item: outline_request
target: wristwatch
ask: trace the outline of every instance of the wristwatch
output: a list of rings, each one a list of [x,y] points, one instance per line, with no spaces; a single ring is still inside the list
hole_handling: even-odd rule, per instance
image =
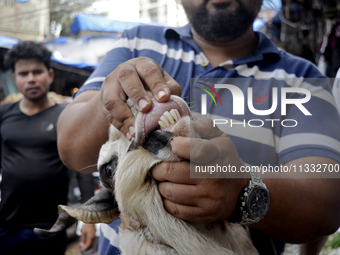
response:
[[[259,222],[265,215],[269,208],[270,200],[269,192],[266,186],[263,182],[261,177],[259,173],[255,171],[250,172],[250,179],[247,187],[245,187],[240,196],[238,205],[236,211],[236,216],[231,222],[237,223],[243,225],[247,225]]]

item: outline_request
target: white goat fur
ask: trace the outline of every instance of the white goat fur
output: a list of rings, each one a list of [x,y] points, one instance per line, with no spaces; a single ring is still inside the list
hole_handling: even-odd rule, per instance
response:
[[[126,139],[117,129],[112,126],[110,128],[109,141],[102,146],[98,163],[100,165],[109,162],[113,155],[118,155],[119,161],[115,176],[115,195],[121,214],[122,223],[119,232],[120,249],[123,255],[137,255],[147,254],[162,255],[166,254],[195,255],[219,254],[228,255],[234,254],[241,255],[249,255],[258,254],[256,250],[253,246],[247,231],[239,225],[221,222],[217,223],[201,224],[184,221],[173,216],[164,209],[163,204],[156,182],[151,177],[149,172],[152,167],[161,161],[161,160],[142,148],[129,152],[124,156],[130,143]]]

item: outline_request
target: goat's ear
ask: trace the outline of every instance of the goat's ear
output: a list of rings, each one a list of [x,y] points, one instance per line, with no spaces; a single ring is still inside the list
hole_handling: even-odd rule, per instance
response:
[[[111,124],[109,128],[109,134],[108,132],[109,137],[108,141],[115,141],[123,138],[121,137],[124,137],[125,138],[123,134],[115,127]]]
[[[120,213],[113,194],[108,190],[103,188],[97,194],[85,203],[78,207],[70,207],[62,205],[59,206],[59,217],[54,225],[50,230],[46,230],[37,228],[34,229],[34,233],[39,236],[44,238],[51,237],[59,233],[60,233],[73,224],[79,219],[85,223],[111,223],[114,219],[118,219]]]

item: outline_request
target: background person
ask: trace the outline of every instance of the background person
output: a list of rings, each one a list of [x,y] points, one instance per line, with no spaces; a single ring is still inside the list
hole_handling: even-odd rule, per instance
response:
[[[175,154],[196,164],[214,164],[235,166],[239,169],[243,164],[280,166],[322,164],[334,166],[340,162],[339,144],[340,140],[338,129],[340,121],[327,81],[311,63],[278,50],[263,34],[253,31],[252,25],[263,1],[237,0],[226,1],[202,0],[193,1],[183,0],[182,2],[190,22],[187,26],[180,28],[167,28],[148,26],[140,26],[124,32],[112,49],[80,90],[74,100],[61,115],[58,125],[58,144],[62,160],[71,168],[77,170],[95,164],[100,147],[107,139],[107,130],[111,122],[128,138],[134,137],[134,117],[125,103],[128,96],[141,112],[147,113],[153,105],[151,99],[142,87],[147,84],[157,101],[166,102],[171,94],[181,95],[190,105],[192,110],[200,113],[199,104],[202,93],[199,89],[190,91],[191,78],[196,78],[203,82],[214,77],[216,83],[222,83],[228,78],[246,78],[238,85],[246,99],[248,87],[252,87],[253,93],[260,101],[259,109],[270,109],[272,105],[272,91],[275,86],[279,89],[295,87],[309,89],[312,97],[304,106],[313,114],[307,117],[295,106],[289,107],[285,116],[279,109],[268,117],[280,120],[278,125],[271,126],[271,122],[265,122],[268,116],[256,116],[266,124],[262,127],[251,129],[244,127],[231,128],[221,127],[225,132],[212,128],[212,123],[195,127],[204,139],[192,139],[177,137],[173,140],[172,149]],[[308,243],[334,232],[340,224],[339,179],[295,178],[268,178],[262,177],[270,193],[270,209],[259,222],[250,225],[253,241],[261,254],[274,254],[272,248],[274,244],[279,255],[283,249],[283,242],[294,243]],[[151,175],[160,182],[159,190],[164,199],[164,207],[170,213],[181,219],[198,222],[211,222],[225,219],[234,220],[240,215],[237,205],[241,192],[247,185],[249,178],[189,179],[189,161],[171,163],[162,163],[153,168]],[[101,254],[117,252],[117,221],[102,228]],[[224,109],[211,107],[209,113],[214,116],[237,120],[237,116],[232,114],[233,101],[230,93],[220,93]],[[297,119],[298,125],[294,128],[283,127],[280,123],[286,119]],[[246,122],[256,117],[247,109],[241,117]],[[190,153],[190,143],[204,149],[200,153]],[[313,84],[303,78],[316,78],[320,83]],[[300,93],[290,93],[289,98],[301,98]]]
[[[58,216],[58,204],[67,204],[68,180],[68,170],[59,158],[57,147],[57,134],[56,130],[58,117],[65,107],[57,104],[46,96],[54,77],[54,73],[50,66],[51,53],[42,44],[30,41],[22,41],[9,50],[5,57],[5,65],[13,69],[13,76],[19,91],[24,95],[23,99],[18,102],[0,106],[1,169],[2,173],[0,210],[0,240],[1,254],[39,254],[43,255],[50,254],[64,254],[67,245],[66,232],[50,239],[43,239],[36,236],[33,232],[34,227],[45,228],[51,228]],[[92,236],[89,229],[86,236]]]

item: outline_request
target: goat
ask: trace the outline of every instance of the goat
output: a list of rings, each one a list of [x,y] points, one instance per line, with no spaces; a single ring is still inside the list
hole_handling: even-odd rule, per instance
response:
[[[77,220],[89,223],[108,223],[120,217],[121,221],[119,232],[120,249],[123,255],[144,254],[176,254],[185,255],[198,254],[252,255],[258,254],[248,234],[247,229],[238,224],[234,224],[223,221],[212,223],[196,223],[182,220],[170,214],[164,209],[162,199],[159,193],[157,183],[150,174],[150,168],[163,161],[178,161],[183,160],[172,153],[170,142],[174,136],[198,137],[191,124],[190,110],[184,100],[176,96],[172,96],[167,103],[159,103],[153,100],[153,109],[147,114],[138,113],[130,100],[127,102],[136,117],[135,125],[136,129],[136,138],[132,141],[128,141],[123,134],[111,125],[109,129],[109,139],[101,148],[97,165],[103,187],[99,193],[77,209],[63,205],[59,205],[59,218],[53,227],[49,230],[35,229],[36,234],[43,237],[53,236]]]

